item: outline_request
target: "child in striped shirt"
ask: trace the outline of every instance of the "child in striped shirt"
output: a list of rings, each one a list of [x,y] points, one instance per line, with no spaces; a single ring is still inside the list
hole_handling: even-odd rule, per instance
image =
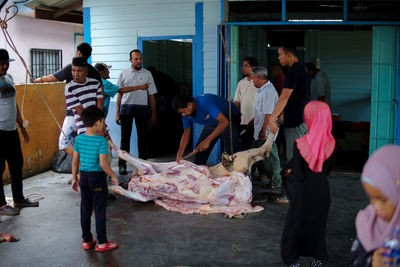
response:
[[[72,164],[72,171],[73,177],[71,186],[74,191],[78,192],[78,183],[81,191],[81,223],[83,243],[83,249],[88,250],[93,248],[97,251],[103,251],[115,249],[119,246],[116,242],[108,241],[106,235],[106,205],[108,190],[106,176],[105,172],[110,176],[114,185],[118,185],[118,178],[112,170],[107,160],[108,148],[106,139],[100,135],[104,127],[104,113],[94,105],[82,110],[81,116],[84,127],[86,127],[86,133],[77,136],[74,146],[74,154]],[[97,239],[99,244],[95,247],[96,242],[93,237],[91,231],[91,217],[93,209],[95,214]],[[80,160],[80,179],[78,179],[78,168]]]
[[[72,63],[72,72],[73,80],[68,83],[65,87],[65,93],[67,110],[72,110],[74,115],[78,135],[84,133],[86,130],[84,126],[80,116],[83,109],[92,106],[96,106],[101,109],[103,104],[102,102],[103,96],[100,83],[95,79],[87,77],[88,69],[88,65],[84,57],[74,57]]]

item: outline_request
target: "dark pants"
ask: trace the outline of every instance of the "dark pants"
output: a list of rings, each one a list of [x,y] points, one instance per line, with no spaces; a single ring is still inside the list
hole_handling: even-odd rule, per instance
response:
[[[233,151],[231,152],[230,132],[230,128],[228,124],[228,126],[221,135],[224,148],[224,151],[230,154],[237,153],[240,149],[239,137],[240,131],[239,133],[240,121],[240,116],[235,117],[237,118],[232,118],[232,139]],[[194,163],[198,165],[205,165],[210,154],[213,148],[220,137],[214,139],[206,150],[199,152],[195,155]],[[217,127],[215,126],[205,126],[202,131],[198,140],[196,144],[196,148],[205,138],[207,138],[212,131]]]
[[[5,161],[7,161],[10,174],[11,178],[11,186],[14,203],[20,201],[24,199],[23,192],[22,174],[23,162],[23,158],[18,131],[4,131],[0,130],[0,191],[0,206],[3,206],[7,204],[4,193],[3,182],[3,173],[5,169]]]
[[[96,228],[97,238],[99,244],[103,244],[107,242],[106,231],[106,208],[108,189],[107,185],[106,176],[104,172],[90,172],[80,171],[80,182],[79,182],[81,193],[81,219],[82,237],[85,243],[89,243],[92,239],[91,226],[91,216],[94,208]]]
[[[242,151],[250,149],[252,145],[254,138],[254,125],[246,126],[248,125],[240,125],[240,137],[241,149]]]
[[[135,117],[132,115],[120,115],[121,129],[121,142],[120,149],[125,151],[130,152],[130,147],[131,135],[132,131],[133,119],[135,119],[136,128],[137,130],[138,144],[138,148],[139,158],[143,159],[147,159],[149,154],[148,135],[149,137],[149,119],[146,117]],[[126,161],[120,159],[118,165],[126,167]]]

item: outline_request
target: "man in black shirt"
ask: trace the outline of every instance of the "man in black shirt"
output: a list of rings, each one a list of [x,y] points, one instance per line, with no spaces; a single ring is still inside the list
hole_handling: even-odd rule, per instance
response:
[[[281,94],[269,121],[269,125],[271,132],[275,133],[279,130],[276,121],[279,115],[284,111],[284,125],[286,137],[286,157],[289,162],[293,155],[293,146],[296,139],[307,133],[307,128],[303,120],[303,113],[305,105],[310,101],[310,90],[311,78],[303,63],[300,62],[296,54],[296,48],[291,46],[281,46],[278,50],[280,65],[289,67],[289,69],[285,79],[285,83]]]

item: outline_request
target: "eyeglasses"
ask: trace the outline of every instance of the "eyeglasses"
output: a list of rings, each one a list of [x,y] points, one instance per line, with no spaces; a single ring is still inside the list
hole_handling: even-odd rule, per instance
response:
[[[246,68],[251,67],[250,65],[242,65],[242,68]]]

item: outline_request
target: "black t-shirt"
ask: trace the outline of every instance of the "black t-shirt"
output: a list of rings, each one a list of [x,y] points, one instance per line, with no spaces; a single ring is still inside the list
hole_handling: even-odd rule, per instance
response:
[[[68,64],[58,71],[53,74],[59,82],[60,81],[66,81],[66,84],[73,80],[72,71],[72,64]],[[100,85],[103,86],[103,85],[100,73],[95,69],[92,65],[88,64],[88,72],[87,77],[92,78],[93,78],[99,81]],[[66,115],[69,116],[73,116],[73,114],[71,110],[66,110]]]
[[[284,126],[287,128],[293,128],[299,126],[303,121],[303,114],[305,105],[310,101],[310,91],[311,77],[302,63],[296,62],[289,69],[285,81],[284,88],[293,89],[293,91],[284,110]]]

